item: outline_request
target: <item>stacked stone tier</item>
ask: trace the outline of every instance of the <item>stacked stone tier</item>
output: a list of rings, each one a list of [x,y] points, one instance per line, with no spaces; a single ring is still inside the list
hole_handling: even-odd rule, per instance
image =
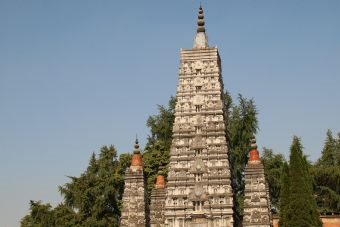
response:
[[[165,201],[166,197],[166,193],[165,188],[154,188],[151,193],[150,215],[150,227],[163,227],[165,223],[164,212]]]
[[[191,50],[181,50],[181,57],[179,73],[179,82],[176,96],[175,119],[173,129],[173,139],[170,154],[170,158],[165,207],[165,213],[167,227],[177,227],[194,226],[198,223],[208,223],[207,226],[233,226],[233,193],[232,189],[227,141],[225,109],[223,87],[219,54],[216,48],[206,48]]]
[[[252,227],[252,226],[257,227],[270,227],[271,225],[270,203],[269,198],[266,181],[265,182],[264,168],[261,162],[253,163],[249,162],[245,170],[245,190],[244,211],[243,226]]]
[[[132,170],[130,166],[127,170],[125,174],[125,181],[123,199],[122,197],[123,205],[121,213],[120,227],[127,227],[144,226],[148,225],[148,216],[147,207],[145,206],[147,199],[145,188],[145,184],[143,172],[141,168]]]

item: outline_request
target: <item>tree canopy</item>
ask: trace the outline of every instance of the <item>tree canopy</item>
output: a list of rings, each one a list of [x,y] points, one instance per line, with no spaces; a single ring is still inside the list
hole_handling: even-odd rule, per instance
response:
[[[283,155],[274,153],[271,149],[263,148],[261,159],[264,165],[266,178],[268,182],[273,206],[280,211],[280,226],[287,227],[311,226],[316,227],[320,224],[315,206],[315,201],[320,212],[340,212],[340,132],[335,138],[330,130],[326,134],[325,144],[320,157],[315,164],[308,163],[306,158],[303,154],[300,140],[295,136],[291,148],[290,163],[286,163]],[[124,176],[126,168],[130,165],[131,153],[122,153],[118,159],[116,149],[112,146],[102,146],[97,156],[94,152],[90,158],[88,166],[79,177],[69,176],[69,181],[58,188],[64,199],[59,205],[53,208],[50,204],[39,201],[30,201],[30,211],[21,221],[21,227],[93,227],[118,227],[124,183]],[[244,188],[243,175],[247,160],[250,139],[258,130],[257,110],[254,100],[245,98],[240,94],[235,103],[227,91],[224,95],[225,101],[226,119],[233,182],[237,212],[242,215]],[[176,100],[172,96],[166,106],[158,105],[158,113],[148,118],[146,125],[151,130],[143,154],[144,171],[148,181],[148,190],[152,189],[156,175],[160,167],[166,167],[162,170],[166,176],[169,159]],[[314,220],[304,219],[302,223],[292,222],[303,217],[295,217],[297,213],[305,216],[308,212]],[[301,207],[300,202],[307,205]],[[295,212],[300,209],[309,209],[301,211]],[[291,204],[291,199],[296,202]],[[299,195],[303,192],[308,194]]]
[[[285,159],[283,155],[281,154],[275,154],[272,149],[268,149],[264,147],[262,153],[261,159],[265,169],[265,176],[269,186],[270,197],[274,211],[277,211],[279,204],[282,177],[282,168],[284,167],[285,163]]]
[[[63,196],[63,202],[53,209],[50,205],[32,201],[30,203],[30,213],[21,220],[21,227],[59,227],[72,226],[90,227],[94,226],[101,227],[117,227],[120,214],[120,203],[122,195],[124,182],[123,174],[129,162],[130,155],[121,155],[117,161],[117,154],[115,148],[112,146],[103,146],[100,150],[98,159],[95,154],[92,154],[87,169],[78,177],[69,177],[70,181],[63,186],[59,186],[59,190]]]
[[[307,160],[302,151],[303,148],[299,138],[295,136],[292,143],[290,150],[290,155],[288,175],[288,185],[289,189],[283,191],[281,199],[281,210],[282,226],[287,227],[322,227],[322,223],[318,212],[317,211],[316,202],[314,198],[313,189],[312,178],[309,169],[309,165]],[[286,179],[283,178],[283,182],[285,183]],[[284,173],[285,176],[288,173]]]
[[[340,212],[340,132],[336,139],[329,129],[326,134],[326,137],[323,149],[321,153],[321,157],[317,160],[316,164],[312,166],[311,170],[314,182],[314,187],[316,195],[317,204],[320,212],[324,213],[335,212]]]

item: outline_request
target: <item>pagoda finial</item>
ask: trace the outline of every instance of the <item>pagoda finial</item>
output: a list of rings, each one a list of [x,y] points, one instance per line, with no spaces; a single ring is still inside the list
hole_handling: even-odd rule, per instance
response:
[[[205,33],[205,24],[203,10],[201,2],[200,3],[200,4],[198,12],[198,19],[197,23],[198,27],[197,28],[197,32],[195,36],[194,43],[194,49],[201,49],[208,48],[208,39],[206,34]]]
[[[134,148],[134,154],[140,154],[139,143],[137,136],[137,135],[136,133],[136,138]]]
[[[165,180],[163,170],[163,168],[165,167],[161,166],[160,165],[159,170],[157,174],[155,186],[155,188],[164,188],[165,186]]]
[[[257,149],[256,139],[254,135],[251,139],[250,150],[250,154],[249,158],[248,163],[255,164],[260,163],[260,159],[258,150]]]
[[[142,165],[142,158],[141,151],[140,151],[138,139],[136,138],[135,144],[134,145],[134,149],[131,161],[131,167],[142,167],[143,163]]]
[[[198,25],[197,32],[205,32],[205,26],[204,28],[205,23],[204,18],[203,10],[201,2],[200,3],[198,14],[198,18],[197,25]]]

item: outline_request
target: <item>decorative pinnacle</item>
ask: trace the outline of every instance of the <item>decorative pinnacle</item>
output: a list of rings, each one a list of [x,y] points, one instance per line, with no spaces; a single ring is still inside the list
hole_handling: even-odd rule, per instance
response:
[[[250,154],[248,162],[254,164],[260,163],[260,159],[258,149],[257,151],[257,146],[255,136],[253,136],[251,140],[250,150]]]
[[[131,160],[131,167],[142,167],[143,165],[142,161],[142,157],[139,147],[138,139],[136,137],[136,141],[135,142],[133,154]]]
[[[161,164],[158,168],[157,176],[158,175],[163,175],[164,177],[164,173],[163,169],[164,171],[164,166],[162,165]]]
[[[204,20],[204,16],[202,6],[200,2],[200,5],[198,13],[198,19],[197,26],[198,24],[197,33],[201,32],[205,32],[205,26],[204,28],[205,23]]]
[[[250,145],[252,151],[254,148],[256,151],[257,148],[256,139],[254,135],[251,139],[251,147]]]
[[[159,169],[156,179],[155,188],[164,188],[165,186],[165,178],[162,170],[163,170],[164,167],[162,166],[160,166]]]
[[[134,147],[135,149],[134,150],[134,154],[140,154],[139,143],[137,136],[136,134],[136,138]]]

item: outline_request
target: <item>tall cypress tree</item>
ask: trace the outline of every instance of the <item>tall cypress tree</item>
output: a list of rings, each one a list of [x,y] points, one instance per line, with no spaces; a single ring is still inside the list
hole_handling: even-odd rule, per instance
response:
[[[320,219],[317,211],[316,204],[313,194],[312,181],[310,176],[308,163],[304,155],[302,150],[303,148],[299,138],[295,136],[292,144],[290,150],[289,182],[290,187],[289,190],[289,203],[285,212],[284,222],[283,226],[290,227],[322,227],[322,223]]]
[[[280,198],[279,205],[280,211],[280,215],[279,226],[282,227],[288,227],[287,224],[287,211],[289,204],[290,200],[289,195],[290,197],[290,190],[289,167],[287,163],[285,162],[283,165],[281,175],[281,183]]]

